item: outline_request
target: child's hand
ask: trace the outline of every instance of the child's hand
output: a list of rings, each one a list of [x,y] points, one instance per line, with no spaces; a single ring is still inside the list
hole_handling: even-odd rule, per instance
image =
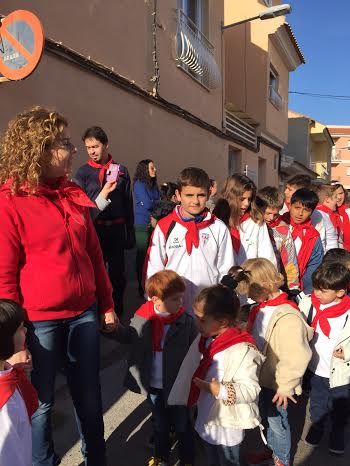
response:
[[[219,396],[220,388],[220,383],[218,380],[214,379],[210,382],[197,378],[193,380],[196,386],[201,390],[203,390],[210,393],[215,397]]]
[[[344,354],[343,349],[344,348],[340,347],[338,348],[333,352],[333,356],[337,358],[345,360],[344,359]]]
[[[293,396],[288,396],[280,394],[277,391],[276,393],[272,400],[272,403],[276,403],[277,407],[279,407],[282,405],[284,406],[282,407],[286,410],[288,406],[288,399],[290,399],[292,401],[296,404],[297,404],[297,402]]]

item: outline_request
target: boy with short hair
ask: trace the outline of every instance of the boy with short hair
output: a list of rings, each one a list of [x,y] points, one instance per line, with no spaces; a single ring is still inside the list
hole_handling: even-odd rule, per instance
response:
[[[349,270],[350,268],[350,252],[344,249],[340,248],[335,248],[326,252],[323,259],[323,263],[341,263],[347,267]]]
[[[311,218],[312,223],[319,232],[325,253],[332,248],[338,248],[342,244],[341,233],[341,220],[340,215],[336,212],[337,206],[337,186],[328,185],[328,183],[315,187],[315,191],[319,198],[319,202]]]
[[[304,313],[315,332],[311,345],[313,355],[309,365],[307,376],[311,389],[310,396],[310,415],[312,423],[304,442],[313,447],[317,447],[323,435],[326,421],[329,414],[331,425],[329,444],[329,452],[340,455],[344,453],[345,444],[344,433],[345,426],[348,419],[350,396],[350,299],[346,294],[350,279],[350,272],[343,264],[331,263],[324,263],[314,272],[312,279],[314,290],[311,296],[306,296],[299,304],[300,309]]]
[[[324,253],[319,233],[311,223],[311,216],[318,203],[318,197],[314,192],[308,189],[299,189],[292,195],[289,213],[283,215],[282,218],[289,226],[296,249],[298,262],[300,281],[300,287],[306,294],[312,292],[312,274],[318,267],[322,261]]]
[[[163,269],[172,269],[185,279],[186,289],[184,304],[186,311],[192,313],[192,303],[195,296],[200,289],[217,284],[234,263],[234,257],[231,238],[229,231],[223,222],[215,217],[205,206],[209,196],[211,183],[207,173],[199,168],[191,167],[183,170],[178,178],[176,195],[180,204],[168,215],[159,221],[153,233],[145,262],[146,278]]]
[[[129,371],[125,380],[125,386],[134,392],[147,395],[152,407],[152,418],[154,437],[154,455],[149,462],[149,466],[162,466],[168,465],[170,450],[169,436],[171,426],[175,428],[179,444],[180,466],[189,466],[193,465],[193,437],[188,408],[184,406],[168,406],[167,400],[181,365],[190,347],[198,332],[193,317],[186,313],[182,305],[182,300],[185,290],[185,282],[178,274],[171,270],[164,270],[157,273],[148,279],[145,286],[146,292],[150,299],[139,308],[132,319],[129,327],[119,326],[116,335],[118,341],[131,344],[131,353],[129,357]]]
[[[275,187],[267,186],[258,191],[255,203],[264,216],[264,220],[267,226],[270,237],[276,256],[278,268],[285,278],[285,284],[288,289],[295,289],[299,288],[299,272],[296,252],[294,243],[288,225],[282,219],[279,213],[283,204],[283,194]]]
[[[311,189],[311,179],[308,175],[298,174],[292,176],[287,179],[284,192],[285,197],[283,206],[280,211],[281,215],[288,212],[290,207],[291,198],[295,191],[302,188]]]

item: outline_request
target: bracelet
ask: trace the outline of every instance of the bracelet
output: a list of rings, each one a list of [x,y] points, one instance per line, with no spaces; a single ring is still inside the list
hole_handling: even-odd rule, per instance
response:
[[[224,405],[227,406],[233,406],[236,402],[236,393],[234,385],[234,382],[222,382],[222,383],[225,387],[227,391],[227,400],[223,401]]]

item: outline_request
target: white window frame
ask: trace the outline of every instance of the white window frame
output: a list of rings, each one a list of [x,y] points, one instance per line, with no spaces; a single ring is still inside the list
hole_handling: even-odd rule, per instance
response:
[[[178,0],[178,4],[180,9],[182,9],[185,14],[193,21],[201,32],[203,32],[204,28],[204,0]],[[191,18],[189,15],[189,9],[188,7],[190,2],[195,2],[196,8],[195,14],[195,18]]]
[[[350,166],[346,167],[346,176],[350,176],[350,167],[348,167]]]

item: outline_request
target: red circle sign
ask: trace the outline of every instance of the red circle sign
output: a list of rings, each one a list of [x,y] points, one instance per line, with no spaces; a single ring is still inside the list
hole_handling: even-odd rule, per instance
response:
[[[24,10],[16,10],[4,18],[0,26],[0,73],[10,80],[18,80],[23,79],[31,74],[39,63],[42,54],[44,43],[44,34],[42,25],[39,19],[31,12]]]

